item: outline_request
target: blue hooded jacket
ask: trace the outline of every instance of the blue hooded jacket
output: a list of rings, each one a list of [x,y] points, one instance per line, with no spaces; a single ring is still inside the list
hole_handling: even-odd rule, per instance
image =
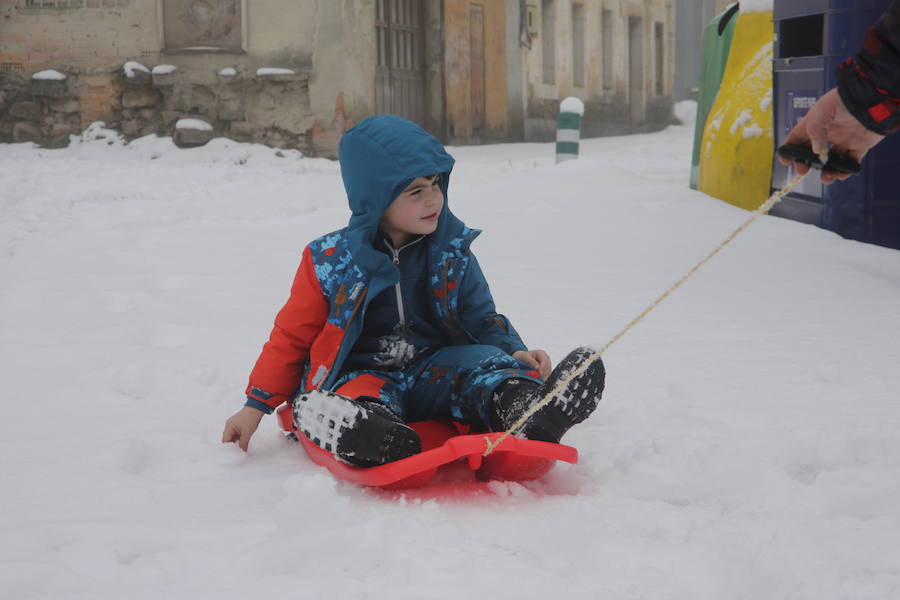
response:
[[[342,175],[352,214],[347,227],[316,239],[307,247],[288,302],[276,318],[274,330],[255,367],[247,389],[248,405],[271,410],[299,389],[332,388],[362,330],[369,302],[401,279],[398,269],[384,252],[376,249],[381,216],[391,203],[415,178],[442,173],[440,186],[445,199],[436,230],[419,243],[427,243],[428,302],[431,312],[429,322],[439,325],[451,345],[488,344],[510,353],[527,349],[506,317],[497,313],[489,288],[469,245],[482,232],[469,228],[451,212],[447,201],[450,175],[455,162],[438,140],[412,122],[389,114],[365,119],[342,136],[339,153]]]

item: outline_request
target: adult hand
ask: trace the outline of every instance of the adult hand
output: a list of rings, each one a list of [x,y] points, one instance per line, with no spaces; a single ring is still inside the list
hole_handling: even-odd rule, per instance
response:
[[[243,451],[247,452],[250,439],[256,430],[264,414],[262,411],[245,405],[242,409],[229,418],[226,422],[222,438],[222,443],[236,442]]]
[[[785,142],[790,145],[811,146],[813,152],[820,155],[829,150],[829,143],[835,151],[847,155],[860,163],[871,148],[885,137],[867,129],[847,110],[835,88],[823,95],[789,133]],[[821,181],[825,184],[830,184],[839,179],[843,180],[848,178],[851,174],[821,171]],[[795,162],[794,166],[798,174],[806,174],[810,168],[807,164]],[[792,161],[779,157],[779,161],[785,165],[790,165]]]
[[[551,362],[549,356],[545,351],[539,349],[528,351],[516,351],[512,356],[522,362],[532,367],[538,371],[542,379],[546,379],[549,375],[551,371]]]

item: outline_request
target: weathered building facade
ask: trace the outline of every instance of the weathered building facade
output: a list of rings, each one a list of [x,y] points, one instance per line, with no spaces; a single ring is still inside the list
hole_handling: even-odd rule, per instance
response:
[[[33,73],[52,68],[67,75],[66,122],[56,122],[57,104],[38,99],[45,117],[34,122],[45,136],[83,127],[95,120],[103,120],[130,136],[172,133],[175,121],[190,116],[209,122],[217,134],[274,145],[298,147],[309,153],[333,154],[334,128],[374,112],[375,2],[252,2],[244,0],[6,0],[0,6],[0,68],[5,104],[30,99],[19,90]],[[127,61],[136,61],[153,72],[121,69]],[[0,136],[11,137],[9,121],[0,126]],[[14,137],[19,141],[35,128]]]
[[[724,11],[730,2],[726,0],[675,0],[675,37],[676,41],[673,97],[676,102],[685,99],[695,99],[699,82],[704,30],[713,18]]]
[[[207,122],[211,134],[299,149],[308,154],[334,156],[340,135],[355,122],[371,114],[394,113],[415,120],[447,142],[458,143],[550,138],[559,100],[571,94],[586,101],[585,135],[644,130],[667,124],[671,110],[673,13],[670,0],[295,0],[0,0],[0,141],[34,141],[59,146],[96,119],[132,137],[149,134],[172,135],[179,120],[189,118]]]
[[[607,135],[659,129],[670,123],[672,110],[674,20],[671,0],[526,0],[520,44],[523,53],[525,118],[525,139],[548,139],[552,136],[559,99],[575,95],[586,103],[583,127],[583,136]]]

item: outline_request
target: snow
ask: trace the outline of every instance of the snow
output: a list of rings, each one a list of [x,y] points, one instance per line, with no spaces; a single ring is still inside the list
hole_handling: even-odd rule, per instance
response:
[[[34,73],[31,77],[31,79],[40,80],[57,80],[61,81],[67,79],[66,75],[63,74],[58,71],[51,69],[47,69]]]
[[[673,111],[675,116],[681,124],[693,127],[696,120],[697,108],[697,102],[693,100],[685,100],[675,103]]]
[[[579,98],[570,96],[562,100],[560,104],[560,113],[574,113],[583,116],[585,107],[583,102]]]
[[[338,447],[338,433],[342,423],[346,424],[346,428],[352,428],[360,418],[368,418],[369,413],[365,412],[356,405],[328,391],[314,390],[308,394],[304,394],[295,404],[298,423],[302,423],[303,432],[314,440],[319,440],[319,444],[326,449]]]
[[[294,70],[285,68],[275,68],[268,67],[264,68],[259,68],[256,72],[257,76],[276,75],[292,75],[297,73]]]
[[[759,106],[759,110],[764,112],[768,110],[771,106],[773,97],[773,91],[770,87],[766,93],[761,100]]]
[[[141,71],[149,73],[151,72],[147,67],[142,64],[135,61],[128,61],[122,66],[128,78],[132,78],[135,71]]]
[[[743,129],[742,133],[742,137],[745,139],[764,136],[765,132],[758,124],[752,123]]]
[[[177,120],[176,125],[176,129],[188,129],[204,131],[212,131],[213,129],[212,125],[200,119],[185,118]]]
[[[229,77],[233,77],[237,75],[237,70],[233,68],[225,68],[221,70],[220,69],[219,74],[220,76]]]
[[[161,64],[153,67],[152,74],[157,75],[163,75],[170,74],[177,71],[177,66],[168,64]]]
[[[740,128],[747,126],[748,124],[752,122],[752,110],[743,110],[735,119],[730,129],[730,133],[733,137]]]
[[[749,13],[772,12],[773,10],[774,0],[740,0],[739,4],[741,13]]]
[[[336,481],[279,435],[274,417],[265,418],[247,453],[219,443],[224,420],[241,406],[248,373],[287,294],[305,243],[345,224],[348,216],[337,163],[223,139],[186,151],[155,135],[128,143],[96,123],[68,149],[48,150],[25,144],[0,145],[0,375],[6,393],[0,427],[0,577],[4,598],[35,598],[454,598],[677,599],[768,598],[884,600],[900,591],[900,455],[897,451],[900,377],[900,252],[840,239],[831,232],[774,217],[762,217],[605,354],[608,388],[597,412],[563,440],[580,449],[580,465],[562,465],[534,483],[476,482],[464,467],[428,488],[394,492],[363,489]],[[555,167],[553,143],[450,148],[457,159],[449,201],[463,221],[486,232],[473,244],[498,304],[532,348],[545,348],[557,361],[577,345],[604,343],[748,217],[748,213],[687,188],[693,128],[680,125],[655,134],[581,140],[581,158]]]

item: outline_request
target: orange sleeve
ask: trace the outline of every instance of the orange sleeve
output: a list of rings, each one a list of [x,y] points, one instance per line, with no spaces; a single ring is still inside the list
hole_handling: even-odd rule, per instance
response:
[[[251,373],[246,391],[248,403],[260,408],[257,401],[273,409],[288,399],[300,386],[303,370],[313,342],[325,325],[328,314],[328,305],[316,276],[310,248],[306,246],[293,283],[289,299],[276,316],[273,329]]]

